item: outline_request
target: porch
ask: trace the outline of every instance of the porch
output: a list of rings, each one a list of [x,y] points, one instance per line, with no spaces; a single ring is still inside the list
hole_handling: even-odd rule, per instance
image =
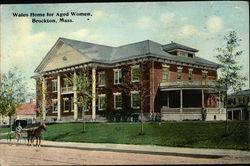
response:
[[[184,82],[173,82],[161,84],[160,90],[161,106],[161,114],[162,120],[174,120],[178,121],[187,120],[226,120],[226,113],[223,104],[222,98],[219,91],[214,87],[216,86],[212,82],[204,84],[200,81],[197,81],[192,83],[182,81]]]

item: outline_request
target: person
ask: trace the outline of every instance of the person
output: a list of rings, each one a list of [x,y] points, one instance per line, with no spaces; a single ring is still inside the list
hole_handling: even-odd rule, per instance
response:
[[[16,129],[16,134],[17,142],[19,142],[19,140],[21,137],[22,127],[19,121],[18,126]]]

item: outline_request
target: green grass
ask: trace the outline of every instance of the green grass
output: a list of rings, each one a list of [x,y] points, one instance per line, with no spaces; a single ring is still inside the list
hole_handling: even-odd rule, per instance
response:
[[[102,143],[138,144],[157,145],[165,146],[184,147],[207,148],[213,148],[234,149],[247,150],[249,146],[248,123],[247,121],[234,121],[229,123],[230,134],[227,136],[224,135],[224,130],[225,122],[154,122],[150,123],[150,122],[144,124],[145,135],[140,135],[140,123],[86,123],[86,133],[82,132],[82,124],[78,123],[58,124],[50,125],[44,134],[43,139],[52,141],[79,142]]]
[[[10,132],[10,128],[0,128],[0,133],[3,133]]]

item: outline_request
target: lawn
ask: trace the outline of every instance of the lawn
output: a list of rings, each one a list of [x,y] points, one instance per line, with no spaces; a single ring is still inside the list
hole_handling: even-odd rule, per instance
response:
[[[235,121],[229,122],[229,126],[230,134],[227,136],[224,135],[224,130],[225,122],[195,122],[148,122],[144,124],[145,135],[140,135],[140,123],[86,123],[86,133],[82,132],[82,124],[80,123],[54,124],[49,126],[43,136],[43,139],[52,141],[79,142],[102,143],[136,144],[159,145],[163,146],[182,147],[209,148],[237,149],[246,150],[249,148],[249,125],[248,121]]]
[[[10,128],[0,128],[0,133],[3,133],[10,132]]]

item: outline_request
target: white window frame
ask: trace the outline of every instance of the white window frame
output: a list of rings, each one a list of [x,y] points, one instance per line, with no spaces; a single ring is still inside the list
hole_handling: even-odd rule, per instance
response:
[[[58,90],[58,85],[57,87],[58,83],[57,85],[57,79],[53,79],[52,81],[52,92],[57,92]],[[54,90],[53,86],[54,87],[53,85],[55,85],[55,90]]]
[[[138,94],[139,96],[139,101],[140,99],[140,92],[138,91],[131,91],[131,108],[137,109],[140,108],[140,104],[139,102],[139,106],[133,106],[133,96],[134,94]]]
[[[65,101],[70,101],[69,98],[63,98],[63,103],[64,101],[63,105],[64,103],[64,110],[62,111],[67,112],[69,112],[70,104],[69,102],[68,109],[69,110],[65,110]]]
[[[192,82],[194,78],[193,68],[189,68],[188,71],[189,71],[189,75],[188,78],[190,82]],[[189,79],[191,75],[192,75],[191,79]]]
[[[183,73],[182,70],[183,72],[183,67],[177,67],[177,80],[181,81],[183,77]],[[178,75],[179,77],[179,75],[179,71],[181,74],[181,78],[179,79]]]
[[[140,66],[138,65],[135,65],[131,66],[131,81],[134,82],[139,82],[140,78]],[[133,74],[134,72],[132,71],[136,68],[139,69],[138,78],[138,80],[134,80],[133,77],[134,75]]]
[[[106,76],[104,71],[100,72],[98,72],[98,86],[101,87],[105,86],[106,84],[106,77],[105,76]],[[104,84],[99,84],[102,82],[100,80],[102,79],[100,79],[102,74],[103,76],[104,74]]]
[[[170,75],[169,77],[170,74],[170,70],[169,72],[170,69],[170,66],[165,64],[162,64],[162,82],[165,82],[163,83],[168,82],[169,82]],[[164,68],[167,68],[168,70],[168,74],[167,81],[163,80],[164,72]]]
[[[114,109],[121,109],[122,107],[123,106],[119,107],[116,107],[116,98],[117,96],[121,96],[121,100],[122,100],[122,95],[121,94],[120,92],[116,92],[118,93],[113,93],[114,99]],[[121,103],[122,105],[122,101],[121,101]]]
[[[98,111],[102,111],[106,109],[104,108],[100,108],[101,106],[101,102],[100,102],[102,97],[104,97],[105,98],[105,102],[106,102],[106,94],[102,94],[98,95]],[[107,103],[105,103],[105,104],[106,104]]]
[[[56,99],[52,99],[52,113],[57,113],[58,111],[58,100]],[[54,103],[57,102],[57,106],[55,107]],[[56,108],[56,111],[54,111],[54,108]]]
[[[115,84],[120,84],[121,83],[119,79],[121,77],[122,79],[122,73],[121,69],[116,69],[112,70],[114,71],[114,84],[117,85]],[[116,73],[115,75],[116,71],[118,74],[118,82],[116,82]]]

